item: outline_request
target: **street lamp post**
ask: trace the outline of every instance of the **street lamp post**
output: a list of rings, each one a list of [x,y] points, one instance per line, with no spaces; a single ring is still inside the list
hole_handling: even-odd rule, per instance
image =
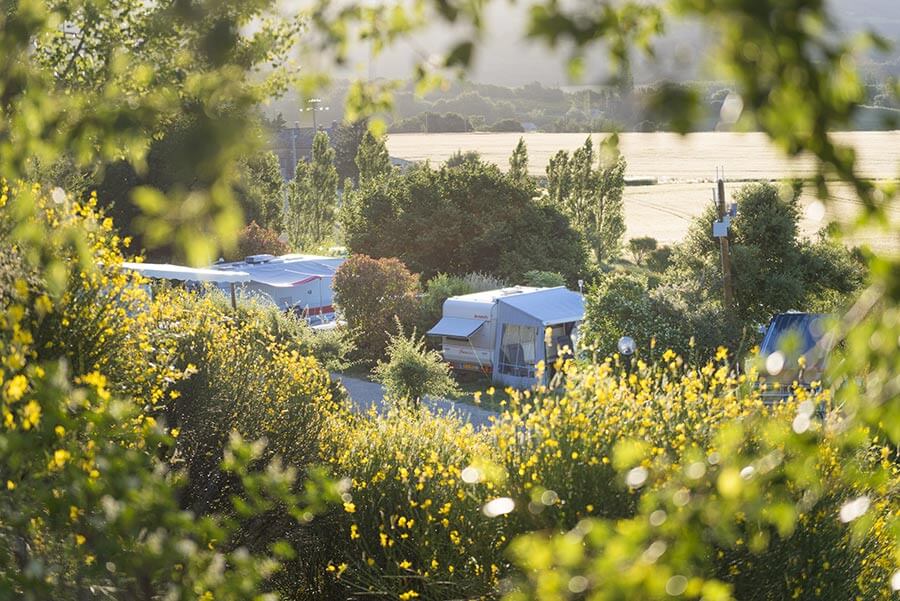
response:
[[[617,343],[617,347],[619,351],[625,358],[626,373],[630,374],[632,369],[633,356],[637,348],[637,346],[633,338],[626,336],[622,336]]]
[[[317,118],[316,113],[319,111],[327,111],[331,108],[327,106],[323,107],[318,106],[323,102],[320,98],[312,98],[307,100],[308,106],[302,110],[308,111],[312,111],[314,134],[318,131],[317,124]]]

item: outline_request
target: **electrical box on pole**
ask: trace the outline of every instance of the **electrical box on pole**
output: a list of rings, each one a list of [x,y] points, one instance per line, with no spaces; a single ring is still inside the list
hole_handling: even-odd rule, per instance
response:
[[[717,201],[717,210],[719,221],[724,227],[723,235],[718,235],[714,228],[714,235],[719,238],[721,255],[723,278],[724,304],[726,308],[730,308],[733,304],[734,300],[734,294],[731,259],[729,246],[728,231],[733,214],[726,208],[724,174],[717,179],[716,199]]]

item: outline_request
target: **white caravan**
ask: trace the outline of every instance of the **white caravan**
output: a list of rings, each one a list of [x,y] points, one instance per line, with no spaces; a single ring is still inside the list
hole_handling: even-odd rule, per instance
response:
[[[442,353],[445,361],[458,370],[479,371],[488,375],[492,374],[492,367],[498,317],[498,300],[505,297],[540,290],[534,287],[518,286],[451,297],[444,302],[442,318],[427,334],[431,336],[440,336],[442,340]]]

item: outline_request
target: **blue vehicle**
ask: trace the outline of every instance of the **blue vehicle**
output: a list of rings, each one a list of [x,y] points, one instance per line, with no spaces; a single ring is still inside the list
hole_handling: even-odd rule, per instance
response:
[[[758,357],[751,359],[760,374],[760,383],[766,385],[766,391],[762,394],[766,400],[776,401],[787,398],[795,385],[810,388],[821,385],[828,359],[835,345],[835,336],[829,331],[828,321],[833,317],[827,314],[813,313],[790,312],[775,315],[770,321],[765,330]]]

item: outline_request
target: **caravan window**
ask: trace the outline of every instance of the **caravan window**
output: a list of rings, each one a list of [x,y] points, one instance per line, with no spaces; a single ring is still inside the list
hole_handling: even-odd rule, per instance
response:
[[[534,377],[536,327],[532,327],[513,325],[504,325],[501,340],[499,371],[503,373],[519,377]]]

